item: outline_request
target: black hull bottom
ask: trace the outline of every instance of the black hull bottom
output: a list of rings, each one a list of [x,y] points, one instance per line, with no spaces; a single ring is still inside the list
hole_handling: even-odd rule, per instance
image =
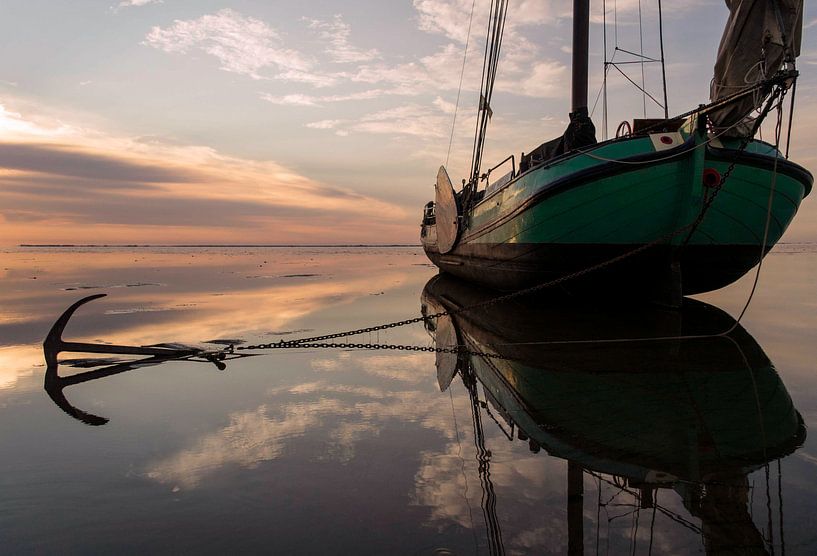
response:
[[[612,293],[628,293],[673,305],[680,301],[680,295],[690,295],[715,290],[732,283],[752,269],[759,262],[760,246],[742,245],[707,246],[688,246],[682,249],[670,246],[655,246],[582,276],[562,283],[558,287],[569,292],[604,295]],[[514,291],[541,284],[597,265],[635,250],[638,245],[544,244],[500,244],[460,244],[450,253],[443,255],[426,248],[427,257],[443,271],[464,279],[504,291]]]

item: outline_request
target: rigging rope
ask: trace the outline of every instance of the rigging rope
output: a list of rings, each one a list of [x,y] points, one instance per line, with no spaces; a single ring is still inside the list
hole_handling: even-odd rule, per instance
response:
[[[479,105],[473,150],[472,154],[471,177],[470,183],[475,187],[478,180],[488,123],[493,114],[490,104],[495,83],[508,6],[508,0],[492,0],[491,5],[483,66]]]
[[[474,441],[476,452],[477,469],[482,489],[482,496],[481,503],[483,515],[487,530],[487,538],[489,554],[494,555],[504,555],[504,546],[502,541],[501,526],[496,514],[496,496],[494,486],[490,474],[491,452],[485,448],[485,439],[478,402],[477,379],[473,369],[469,367],[466,372],[459,373],[469,395],[471,406],[472,425],[474,432]]]
[[[662,73],[662,78],[664,98],[664,115],[665,119],[669,119],[666,73],[664,49],[663,30],[662,1],[658,0],[658,11],[659,33],[660,57]]]
[[[603,0],[602,8],[603,14],[602,20],[603,32],[603,65],[604,69],[601,87],[601,95],[603,99],[602,122],[602,136],[606,140],[608,133],[608,122],[609,108],[607,99],[608,77],[608,70],[611,65],[642,94],[643,118],[647,119],[647,97],[663,110],[664,119],[669,119],[668,102],[663,33],[663,16],[661,0],[658,0],[658,38],[660,53],[658,58],[644,55],[644,34],[642,0],[637,0],[637,20],[639,44],[638,53],[635,48],[629,50],[619,47],[617,1],[613,2],[613,56],[608,59],[607,6],[607,0]],[[661,69],[663,96],[663,103],[658,100],[646,89],[646,63],[660,63]],[[618,66],[628,64],[639,64],[641,76],[640,85]],[[621,61],[616,61],[616,55],[619,51],[636,59]]]
[[[623,492],[626,493],[635,500],[640,501],[641,497],[638,492],[629,488],[623,484],[619,484],[608,479],[603,475],[590,469],[585,469],[584,472],[593,477],[619,490],[614,497],[604,505],[606,512],[606,506],[610,504],[614,498]],[[663,506],[658,504],[656,499],[654,507],[668,518],[696,533],[702,532],[702,528],[696,525],[692,522],[686,519],[680,514]],[[619,479],[614,474],[613,479]],[[622,516],[614,516],[613,518]]]
[[[454,136],[457,117],[462,88],[463,79],[466,66],[467,58],[474,12],[476,0],[473,0],[469,18],[469,22],[464,51],[463,60],[461,71],[452,124],[451,131],[446,159],[446,168],[448,165]]]
[[[780,144],[782,124],[782,105],[786,92],[785,88],[781,93],[777,106],[777,121],[775,127],[775,157],[767,207],[766,219],[763,237],[761,243],[759,260],[750,294],[744,306],[732,327],[721,335],[729,334],[736,328],[748,309],[754,296],[758,284],[764,258],[766,251],[769,231],[772,213],[772,209],[777,179],[777,171],[780,152],[779,150]]]
[[[638,14],[639,28],[640,50],[641,87],[640,88],[642,92],[643,112],[643,117],[646,118],[646,95],[649,95],[646,91],[645,78],[643,37],[643,30],[642,11],[641,0],[638,0]],[[655,100],[651,95],[650,96],[651,99]]]
[[[469,498],[468,489],[468,478],[465,469],[465,461],[462,455],[462,448],[454,404],[452,388],[448,388],[451,405],[453,422],[454,422],[456,438],[458,447],[458,451],[457,456],[460,460],[461,466],[461,473],[464,480],[464,490],[463,497],[467,506],[470,520],[472,533],[475,547],[475,553],[478,553],[478,541],[474,524],[472,509]]]

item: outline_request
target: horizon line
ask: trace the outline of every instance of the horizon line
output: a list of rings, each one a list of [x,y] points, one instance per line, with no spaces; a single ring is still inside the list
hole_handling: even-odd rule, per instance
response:
[[[132,248],[155,247],[177,247],[190,248],[223,247],[245,248],[256,247],[421,247],[421,244],[405,244],[401,243],[371,244],[365,243],[343,244],[29,244],[23,243],[16,246],[19,247],[33,247],[37,248],[44,247],[128,247]]]
[[[247,248],[256,247],[422,247],[422,244],[406,243],[365,243],[333,244],[327,243],[305,244],[284,243],[276,244],[49,244],[20,243],[16,247],[38,248],[51,247],[128,247],[132,248],[161,247],[194,248],[217,247]],[[817,241],[813,240],[809,241],[793,241],[787,242],[779,241],[776,245],[792,245],[815,244]]]

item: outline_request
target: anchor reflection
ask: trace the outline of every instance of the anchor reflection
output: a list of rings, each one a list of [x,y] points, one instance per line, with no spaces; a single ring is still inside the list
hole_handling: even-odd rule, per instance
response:
[[[107,294],[98,294],[83,298],[72,305],[61,315],[52,327],[43,343],[46,366],[44,389],[53,402],[68,415],[86,424],[93,426],[101,426],[109,422],[108,418],[93,414],[76,407],[69,402],[64,393],[66,387],[104,378],[130,371],[174,361],[210,362],[220,370],[226,369],[225,361],[250,356],[250,354],[234,354],[232,347],[216,350],[210,350],[179,344],[161,344],[150,346],[132,346],[63,341],[62,335],[67,324],[78,308],[87,303],[105,296]],[[104,354],[110,356],[134,356],[142,358],[100,358],[61,360],[57,357],[63,352]],[[59,369],[61,364],[76,368],[92,368],[90,370],[67,376],[60,376]]]
[[[718,335],[736,324],[730,316],[713,306],[686,298],[680,310],[663,310],[653,307],[584,307],[544,297],[521,297],[506,303],[460,312],[455,310],[485,302],[497,294],[440,274],[426,284],[421,300],[423,315],[452,310],[455,314],[427,321],[426,327],[438,348],[459,347],[459,353],[437,353],[437,377],[442,391],[459,375],[470,395],[481,478],[489,549],[494,555],[504,552],[494,489],[490,482],[490,455],[479,415],[501,416],[495,421],[508,438],[527,442],[531,450],[567,460],[567,503],[568,553],[583,554],[585,541],[583,485],[585,476],[630,494],[637,509],[656,511],[701,535],[706,553],[765,554],[784,544],[782,510],[777,524],[772,524],[771,506],[767,506],[769,521],[762,534],[751,517],[749,474],[765,467],[768,487],[768,464],[794,452],[806,439],[804,422],[770,360],[749,333],[739,325],[727,335]],[[690,516],[680,516],[657,501],[659,491],[676,492]],[[648,530],[651,551],[655,519]]]

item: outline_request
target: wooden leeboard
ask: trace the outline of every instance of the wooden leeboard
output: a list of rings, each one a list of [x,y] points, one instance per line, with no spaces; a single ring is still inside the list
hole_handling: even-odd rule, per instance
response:
[[[437,371],[438,384],[441,392],[446,391],[457,372],[457,363],[458,357],[456,353],[442,352],[435,352],[435,364]],[[458,340],[455,327],[450,316],[444,315],[436,319],[435,343],[435,347],[439,349],[453,349],[457,348]]]
[[[459,222],[457,205],[452,184],[444,166],[440,166],[438,172],[436,184],[435,209],[437,240],[438,251],[442,254],[450,252],[457,242]]]

